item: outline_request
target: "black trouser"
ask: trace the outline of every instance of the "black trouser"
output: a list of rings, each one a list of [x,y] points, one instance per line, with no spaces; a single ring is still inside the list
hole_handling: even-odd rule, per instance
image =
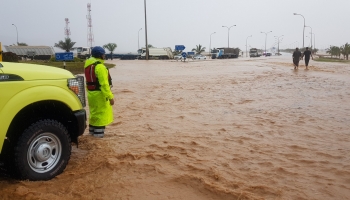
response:
[[[305,65],[308,66],[310,58],[306,58],[305,56]]]
[[[91,135],[98,134],[104,134],[105,126],[95,126],[89,125],[89,132]]]

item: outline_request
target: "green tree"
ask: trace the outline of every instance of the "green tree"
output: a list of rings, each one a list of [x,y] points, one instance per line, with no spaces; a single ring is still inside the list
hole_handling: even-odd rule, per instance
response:
[[[9,46],[28,46],[28,44],[19,42],[19,43],[11,45]]]
[[[350,53],[350,46],[347,42],[346,44],[340,47],[340,53],[343,54],[344,58],[344,59],[348,60],[348,57]]]
[[[65,41],[62,41],[62,40],[57,43],[55,43],[54,47],[57,47],[61,49],[67,51],[65,52],[70,52],[70,50],[73,50],[73,46],[74,46],[76,42],[72,42],[70,38],[65,38]]]
[[[18,46],[28,46],[28,44],[24,43],[20,43],[19,41]]]
[[[192,51],[194,51],[198,54],[200,54],[204,52],[205,52],[205,47],[201,47],[203,46],[199,44],[200,45],[196,45],[196,48],[193,48]]]
[[[110,43],[103,45],[103,49],[104,48],[110,51],[111,59],[112,61],[113,59],[113,51],[117,48],[117,44],[113,43]]]
[[[237,55],[239,55],[239,52],[242,51],[238,48],[234,48],[234,53]]]
[[[172,52],[173,55],[178,55],[182,53],[182,51],[179,51],[174,49]]]
[[[333,58],[333,56],[337,56],[340,57],[340,48],[336,46],[330,46],[330,48],[326,49],[327,51],[325,52],[331,55],[331,58]]]
[[[147,48],[156,48],[151,44],[146,45],[149,47]]]

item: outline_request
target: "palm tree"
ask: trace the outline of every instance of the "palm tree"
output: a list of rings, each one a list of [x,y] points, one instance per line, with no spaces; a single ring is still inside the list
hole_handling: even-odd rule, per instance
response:
[[[103,45],[103,49],[104,48],[110,51],[111,56],[111,60],[113,60],[113,51],[117,48],[117,44],[113,43],[110,43]]]
[[[336,46],[329,46],[331,47],[327,49],[326,53],[330,54],[332,59],[333,56],[340,56],[340,48]]]
[[[340,51],[342,55],[343,53],[344,59],[346,58],[347,61],[348,59],[348,57],[350,53],[350,45],[347,43],[341,47],[340,46]]]
[[[65,38],[65,41],[59,41],[59,43],[55,43],[54,47],[57,47],[61,49],[67,51],[65,52],[70,52],[70,50],[73,50],[73,46],[74,46],[76,42],[72,42],[70,38]]]
[[[205,52],[205,47],[201,47],[203,46],[199,44],[200,45],[196,45],[196,48],[193,48],[192,51],[194,51],[198,54],[202,54],[200,53]]]
[[[182,53],[182,51],[174,50],[172,52],[173,55],[178,55]]]

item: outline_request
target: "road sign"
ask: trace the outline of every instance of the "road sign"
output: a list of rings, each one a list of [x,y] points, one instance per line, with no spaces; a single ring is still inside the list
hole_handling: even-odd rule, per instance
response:
[[[182,52],[181,54],[183,57],[187,57],[187,53],[186,52]]]
[[[175,50],[178,51],[183,51],[185,48],[185,46],[183,45],[175,45]]]
[[[55,53],[56,60],[61,61],[66,61],[73,60],[73,52],[65,52],[63,53]]]
[[[195,55],[195,52],[187,52],[188,55]]]

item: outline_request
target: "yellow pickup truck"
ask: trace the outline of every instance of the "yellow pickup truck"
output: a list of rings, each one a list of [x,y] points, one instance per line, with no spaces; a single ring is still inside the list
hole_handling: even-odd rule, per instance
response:
[[[1,165],[17,178],[31,180],[47,180],[51,179],[64,171],[70,158],[71,152],[71,143],[78,143],[78,137],[83,134],[86,127],[86,112],[84,108],[86,106],[84,76],[75,76],[70,72],[66,70],[54,67],[40,65],[6,62],[0,62],[0,161]]]

